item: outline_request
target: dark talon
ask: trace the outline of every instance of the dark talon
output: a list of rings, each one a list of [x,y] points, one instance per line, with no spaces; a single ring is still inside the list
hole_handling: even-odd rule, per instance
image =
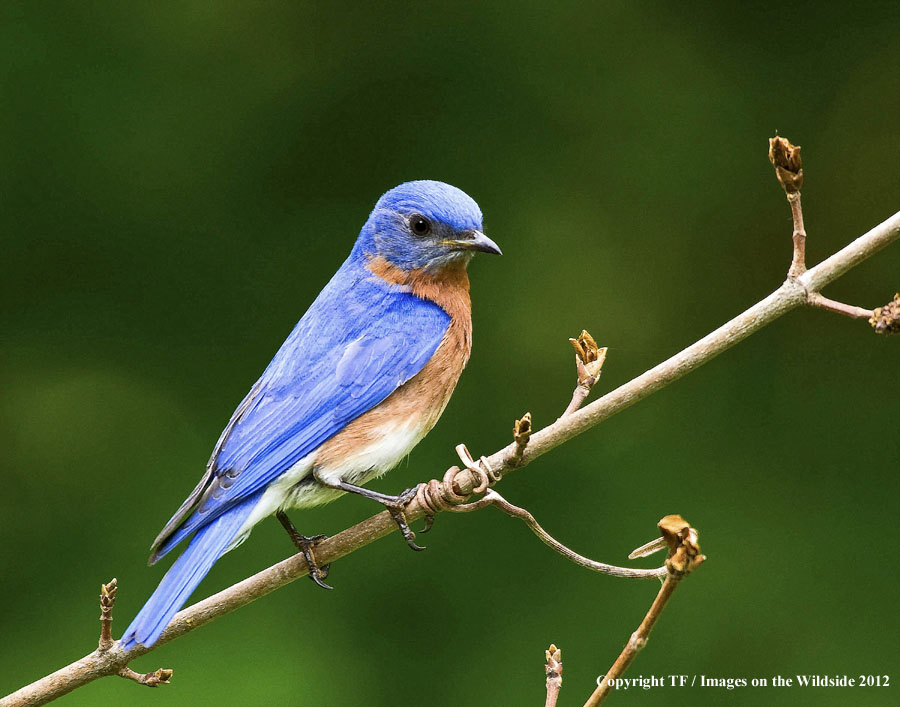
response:
[[[327,590],[334,590],[333,586],[326,583],[323,580],[328,574],[330,563],[322,567],[316,567],[316,572],[310,571],[309,576],[312,581],[320,587]],[[309,559],[307,559],[307,563],[309,563]]]
[[[276,516],[289,535],[294,545],[303,555],[307,563],[310,579],[316,584],[324,589],[330,590],[334,588],[323,581],[329,575],[330,563],[320,567],[315,558],[313,551],[314,546],[320,541],[328,537],[322,534],[309,537],[300,534],[290,520],[283,511],[277,511]]]
[[[431,514],[425,514],[425,524],[424,528],[419,532],[426,533],[430,531],[434,524],[435,516]]]
[[[415,543],[415,533],[411,530],[405,517],[404,511],[407,505],[415,498],[418,487],[413,487],[405,490],[400,494],[395,497],[391,498],[390,503],[384,503],[400,530],[409,547],[415,551],[424,551],[426,548]]]
[[[412,550],[419,551],[425,550],[426,548],[418,545],[415,541],[415,534],[410,528],[404,516],[402,507],[397,507],[387,506],[387,509],[395,522],[398,526],[402,534],[408,545]]]

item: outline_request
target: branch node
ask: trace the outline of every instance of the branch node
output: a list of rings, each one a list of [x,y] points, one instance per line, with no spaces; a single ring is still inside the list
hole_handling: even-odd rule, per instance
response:
[[[869,321],[875,332],[881,334],[885,334],[900,333],[900,293],[897,293],[889,303],[881,307],[877,307],[874,311]]]
[[[647,637],[640,635],[638,631],[636,631],[630,636],[628,648],[634,652],[638,652],[644,648],[648,641]]]
[[[98,646],[98,650],[102,652],[109,650],[114,643],[111,633],[111,624],[113,620],[112,613],[115,604],[117,589],[117,579],[113,578],[110,582],[101,585],[100,604],[101,611],[100,620],[100,636]]]

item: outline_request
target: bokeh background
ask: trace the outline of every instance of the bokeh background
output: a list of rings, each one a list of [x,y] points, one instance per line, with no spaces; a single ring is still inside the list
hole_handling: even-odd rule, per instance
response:
[[[374,486],[392,492],[443,473],[461,440],[479,455],[507,444],[513,419],[529,409],[539,427],[557,418],[575,384],[569,338],[586,327],[610,352],[599,392],[612,389],[684,347],[779,286],[790,260],[790,213],[766,157],[767,138],[779,132],[804,147],[809,261],[822,259],[900,208],[900,10],[895,2],[742,7],[732,3],[250,3],[12,3],[0,8],[2,196],[0,438],[3,490],[0,496],[0,695],[79,657],[96,646],[99,584],[118,576],[117,636],[153,589],[166,568],[145,566],[150,541],[196,482],[222,427],[290,329],[344,258],[377,196],[402,180],[434,177],[457,185],[476,197],[505,256],[472,264],[475,352],[443,420],[403,466]],[[687,377],[508,478],[501,490],[577,551],[613,563],[653,536],[660,516],[678,511],[698,527],[709,562],[681,588],[628,676],[682,674],[722,677],[887,674],[899,682],[897,588],[900,341],[876,337],[866,324],[818,311],[796,311]],[[564,704],[581,704],[637,625],[656,587],[595,575],[550,552],[519,523],[490,510],[467,516],[443,515],[418,555],[394,535],[335,564],[332,593],[299,581],[136,662],[135,669],[176,668],[173,685],[151,692],[123,680],[103,679],[64,698],[69,705],[283,704],[287,705],[542,704],[544,650],[552,640],[565,651]],[[883,689],[665,689],[619,693],[613,705],[896,705],[898,687]],[[290,554],[291,545],[273,519],[216,566],[196,594],[204,597]],[[888,301],[900,284],[900,245],[851,271],[825,293],[870,308]],[[334,533],[377,510],[365,499],[347,498],[293,518],[306,533]]]

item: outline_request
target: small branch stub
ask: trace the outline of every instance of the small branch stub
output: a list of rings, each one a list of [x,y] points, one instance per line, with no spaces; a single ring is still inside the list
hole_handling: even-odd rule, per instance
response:
[[[793,228],[793,256],[791,265],[788,272],[788,278],[793,281],[806,271],[805,256],[805,247],[806,235],[802,211],[800,192],[803,182],[802,160],[800,155],[801,147],[792,145],[786,138],[777,137],[769,139],[769,158],[775,169],[777,179],[783,187],[792,210]]]
[[[816,292],[812,292],[808,294],[807,301],[810,306],[817,307],[849,317],[859,319],[867,319],[871,321],[873,317],[873,311],[852,305],[847,304],[830,299]]]
[[[530,412],[526,412],[521,419],[516,419],[513,429],[513,436],[516,446],[516,456],[521,458],[530,438],[532,430],[532,418]]]
[[[128,679],[148,687],[157,687],[162,684],[169,684],[173,673],[173,669],[165,669],[161,668],[151,673],[140,674],[126,666],[119,670],[117,674],[121,677]]]
[[[545,651],[546,696],[545,707],[556,707],[559,692],[562,684],[562,674],[563,666],[561,660],[561,649],[557,648],[555,644],[551,644],[549,648]]]
[[[876,307],[869,321],[875,332],[883,334],[900,333],[900,293],[896,293],[892,301],[882,307]]]
[[[112,612],[114,608],[117,594],[117,579],[113,578],[110,582],[101,585],[100,603],[101,611],[100,621],[101,627],[98,649],[98,653],[107,653],[115,644],[111,634]],[[132,670],[127,664],[115,671],[116,675],[149,687],[157,687],[162,684],[169,684],[174,670],[161,668],[153,672],[142,674]]]
[[[792,211],[793,229],[793,258],[788,273],[788,279],[794,281],[806,272],[805,251],[806,234],[801,203],[801,191],[803,183],[801,148],[792,144],[786,138],[776,137],[770,139],[768,156],[775,169],[777,179],[784,189]],[[877,332],[891,331],[890,324],[878,319],[878,315],[867,309],[833,300],[824,296],[814,289],[807,288],[807,304],[853,318],[868,319]],[[900,327],[900,322],[896,322],[895,326]],[[881,329],[875,320],[879,321]]]
[[[109,583],[101,585],[100,604],[101,611],[100,620],[100,637],[98,645],[98,651],[107,651],[114,643],[111,633],[112,613],[115,604],[117,589],[117,579],[113,578]]]
[[[569,341],[575,349],[577,382],[571,401],[561,417],[569,415],[578,410],[601,375],[607,352],[607,347],[599,348],[593,338],[586,330],[583,330],[577,339],[570,338]]]

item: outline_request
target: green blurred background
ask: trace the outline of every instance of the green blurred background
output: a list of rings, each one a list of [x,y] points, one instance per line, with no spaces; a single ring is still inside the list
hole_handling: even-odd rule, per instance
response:
[[[610,352],[599,392],[614,388],[695,340],[780,285],[790,259],[790,212],[766,158],[767,138],[778,132],[804,147],[809,261],[822,259],[900,208],[900,11],[897,4],[796,3],[751,9],[732,3],[396,3],[20,3],[0,9],[2,92],[2,303],[0,561],[0,695],[78,658],[96,646],[99,584],[118,576],[117,636],[159,581],[165,568],[145,566],[150,541],[197,481],[220,430],[291,328],[343,259],[378,195],[403,180],[433,177],[458,185],[479,201],[503,258],[478,258],[471,268],[476,336],[473,358],[440,424],[401,467],[374,487],[392,492],[443,473],[461,440],[479,455],[507,444],[513,419],[529,409],[539,427],[557,418],[575,384],[569,338],[586,327]],[[788,315],[693,374],[511,476],[500,489],[576,550],[611,563],[653,536],[660,516],[678,511],[698,527],[709,562],[679,591],[629,675],[692,674],[746,678],[779,674],[886,674],[900,682],[897,613],[899,341],[874,336],[867,325],[816,310]],[[176,668],[173,685],[152,692],[115,678],[98,681],[64,698],[68,704],[537,705],[544,699],[543,651],[552,640],[565,651],[564,704],[581,704],[648,608],[655,586],[591,574],[550,552],[518,522],[490,509],[467,516],[443,515],[419,555],[393,535],[332,567],[333,593],[300,581],[136,661],[135,669]],[[614,705],[896,705],[899,688],[880,689],[657,690],[619,693]],[[290,554],[291,544],[271,519],[245,545],[219,562],[194,597],[206,596]],[[900,245],[848,273],[825,293],[869,308],[886,302],[900,285]],[[305,533],[334,533],[377,510],[362,498],[347,499],[293,518]]]

